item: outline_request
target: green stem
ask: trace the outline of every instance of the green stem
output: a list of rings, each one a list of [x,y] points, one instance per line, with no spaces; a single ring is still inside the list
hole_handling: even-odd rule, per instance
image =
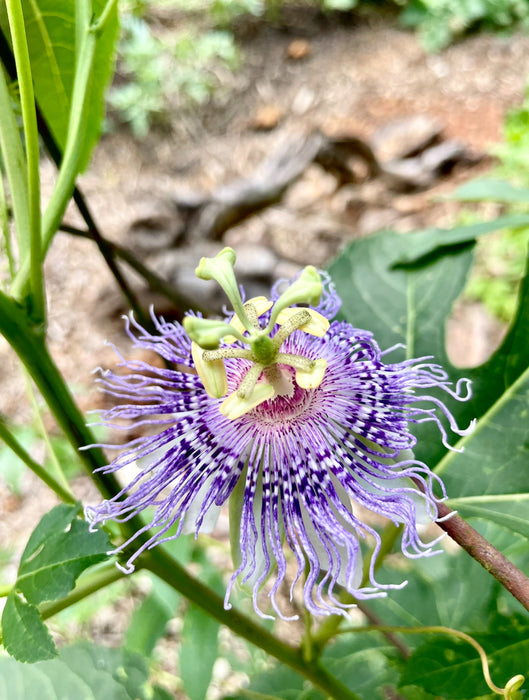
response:
[[[95,442],[94,436],[85,424],[84,418],[72,397],[65,381],[53,361],[42,336],[35,327],[30,327],[26,316],[20,305],[0,291],[0,331],[13,348],[25,366],[65,435],[75,449]],[[107,464],[101,448],[95,448],[79,453],[80,460],[104,498],[110,498],[120,491],[120,486],[113,474],[98,473],[94,475],[94,470]]]
[[[317,632],[313,637],[313,648],[316,655],[320,655],[327,644],[334,636],[342,623],[344,617],[340,615],[332,615],[321,624]],[[375,572],[381,566],[386,556],[392,551],[400,533],[400,528],[391,523],[389,523],[381,534],[381,547],[375,563]],[[355,603],[355,598],[350,594],[343,590],[339,598],[342,603],[347,604]],[[370,559],[364,560],[364,572],[361,586],[365,586],[369,579],[369,573]]]
[[[118,0],[107,0],[106,4],[97,20],[94,22],[90,28],[90,31],[98,36],[103,32],[108,22],[111,18],[114,10],[117,4]]]
[[[74,504],[76,503],[76,499],[67,486],[62,485],[52,476],[41,465],[34,461],[24,448],[20,444],[12,434],[0,416],[0,437],[5,443],[24,463],[41,480],[64,502]]]
[[[42,255],[45,255],[55,233],[59,227],[66,207],[72,195],[83,151],[83,136],[85,128],[90,95],[89,82],[92,77],[97,38],[96,33],[87,27],[81,37],[81,43],[77,60],[66,143],[61,165],[53,192],[43,217],[42,234]],[[11,290],[12,295],[17,299],[23,298],[30,273],[29,264],[22,263]]]
[[[179,292],[175,287],[153,272],[137,259],[130,251],[116,243],[109,240],[100,233],[90,216],[81,193],[77,198],[74,190],[74,198],[80,212],[90,229],[86,231],[64,224],[60,226],[61,230],[76,236],[95,241],[105,258],[110,269],[109,259],[118,258],[122,260],[145,279],[151,290],[164,296],[175,305],[176,309],[185,310],[192,308],[205,314],[207,310],[192,299]]]
[[[41,231],[40,181],[39,162],[39,144],[35,102],[29,54],[25,29],[24,18],[20,0],[6,0],[6,7],[11,33],[18,79],[26,148],[28,193],[29,202],[30,248],[29,256],[31,300],[32,305],[31,316],[36,323],[42,322],[45,317],[45,301],[42,268]]]
[[[12,101],[3,67],[0,64],[0,148],[6,173],[10,193],[21,264],[28,260],[30,251],[30,229],[28,185],[25,175],[27,165],[20,137],[19,131],[11,105]]]
[[[9,596],[9,595],[13,589],[13,585],[2,585],[4,586],[0,586],[0,598]]]
[[[159,546],[141,556],[142,565],[167,583],[219,622],[225,625],[235,633],[291,668],[300,674],[335,700],[359,700],[358,696],[350,690],[324,668],[318,660],[307,662],[303,657],[301,651],[281,641],[261,626],[235,609],[225,610],[222,598],[209,588],[193,577]]]
[[[27,390],[33,410],[33,413],[40,435],[44,441],[48,455],[57,476],[57,481],[69,492],[69,484],[54,450],[49,434],[45,426],[32,382],[31,377],[27,371],[25,371],[26,378]]]
[[[15,272],[15,265],[12,248],[8,213],[6,196],[4,184],[3,174],[0,169],[0,227],[3,239],[4,239],[4,247],[8,263],[10,278],[13,279]]]

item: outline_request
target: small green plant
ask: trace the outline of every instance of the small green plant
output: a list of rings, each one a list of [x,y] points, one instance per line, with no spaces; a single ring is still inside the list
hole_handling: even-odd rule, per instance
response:
[[[154,36],[147,22],[142,18],[129,14],[122,19],[122,35],[118,52],[118,64],[122,82],[112,86],[108,96],[108,102],[121,121],[129,125],[136,138],[144,138],[151,126],[169,124],[172,105],[182,108],[204,103],[213,96],[220,84],[218,76],[218,70],[234,70],[240,65],[239,54],[232,34],[226,31],[209,31],[202,33],[192,30],[185,30],[170,39],[164,41]]]
[[[501,177],[524,186],[529,186],[529,85],[526,89],[524,98],[520,106],[509,111],[506,115],[504,121],[502,142],[492,151],[499,159],[498,173]]]
[[[481,301],[493,316],[504,322],[509,322],[513,317],[516,308],[518,287],[523,274],[529,235],[529,229],[508,229],[492,236],[485,241],[481,242],[476,257],[477,263],[466,290],[466,298],[473,300]]]
[[[445,47],[458,37],[475,28],[496,29],[508,29],[519,23],[526,26],[529,22],[529,4],[524,0],[410,0],[406,5],[401,17],[405,25],[418,29],[423,42],[426,48],[431,51],[436,51]]]

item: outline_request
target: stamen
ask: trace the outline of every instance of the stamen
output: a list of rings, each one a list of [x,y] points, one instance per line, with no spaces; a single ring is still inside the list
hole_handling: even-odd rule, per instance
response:
[[[237,392],[236,392],[239,398],[244,399],[248,398],[252,393],[261,374],[264,368],[262,365],[256,363],[249,369],[239,385]]]
[[[322,315],[313,309],[308,308],[302,310],[308,313],[310,317],[308,321],[297,327],[301,330],[312,335],[319,337],[323,337],[329,328],[331,323]],[[289,308],[281,310],[275,322],[281,325],[285,325],[290,320],[298,313],[300,312],[300,308]]]
[[[294,331],[299,329],[304,325],[310,322],[310,315],[306,309],[289,309],[295,312],[289,319],[285,321],[281,328],[277,331],[273,339],[275,347],[279,349],[282,344]]]

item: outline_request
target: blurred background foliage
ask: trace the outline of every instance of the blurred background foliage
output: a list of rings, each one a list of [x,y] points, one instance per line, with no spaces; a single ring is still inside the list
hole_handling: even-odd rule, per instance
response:
[[[108,96],[109,105],[118,119],[128,124],[137,138],[144,136],[152,124],[165,124],[170,100],[175,98],[183,109],[207,102],[223,85],[218,72],[235,71],[243,59],[235,37],[237,24],[243,19],[253,19],[281,24],[284,9],[300,3],[282,0],[120,0],[122,33],[119,45],[117,79]],[[367,14],[383,11],[396,13],[401,24],[417,31],[424,46],[428,51],[437,51],[466,34],[480,30],[508,32],[514,28],[529,28],[529,3],[525,0],[305,0],[300,7],[317,8],[323,15],[337,14],[346,19],[351,12]],[[506,127],[508,144],[522,138],[529,119],[527,110],[523,108],[510,116]],[[170,32],[166,31],[159,17],[170,18]]]
[[[121,0],[121,36],[119,44],[116,77],[107,97],[109,111],[108,130],[126,124],[136,138],[143,139],[152,127],[168,128],[175,109],[183,113],[199,106],[229,100],[229,73],[235,74],[244,60],[243,50],[237,40],[237,29],[242,21],[275,23],[280,27],[285,11],[295,5],[318,11],[339,20],[350,21],[353,12],[365,16],[383,11],[394,13],[397,23],[416,30],[426,51],[438,51],[467,34],[479,31],[504,32],[529,28],[529,2],[525,0],[307,0],[301,5],[290,0]],[[524,230],[505,230],[480,243],[476,266],[465,294],[466,299],[483,303],[495,318],[508,323],[514,311],[519,280],[523,272],[528,233]],[[491,152],[497,159],[493,175],[520,185],[529,186],[529,87],[524,102],[505,116],[502,141]],[[471,209],[462,212],[456,224],[469,223],[481,217]],[[508,211],[521,210],[514,204],[510,204]]]

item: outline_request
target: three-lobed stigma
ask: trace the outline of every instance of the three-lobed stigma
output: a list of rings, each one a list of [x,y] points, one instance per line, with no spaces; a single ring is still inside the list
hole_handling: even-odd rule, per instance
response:
[[[322,291],[322,283],[318,271],[312,266],[306,267],[275,303],[263,297],[257,297],[243,303],[234,272],[235,254],[231,248],[224,248],[215,258],[202,258],[196,271],[198,278],[216,280],[228,296],[235,313],[230,323],[191,316],[185,318],[183,325],[192,342],[192,354],[198,374],[209,396],[220,399],[229,392],[224,361],[228,359],[242,359],[251,363],[235,390],[220,404],[220,413],[232,419],[242,416],[263,402],[288,393],[292,367],[296,383],[302,389],[313,389],[321,385],[327,365],[324,359],[313,359],[280,351],[282,345],[291,334],[298,330],[320,337],[324,336],[329,327],[329,321],[314,309],[295,306],[299,304],[318,304]],[[268,311],[267,321],[263,328],[260,320]],[[277,325],[279,329],[272,335]]]

